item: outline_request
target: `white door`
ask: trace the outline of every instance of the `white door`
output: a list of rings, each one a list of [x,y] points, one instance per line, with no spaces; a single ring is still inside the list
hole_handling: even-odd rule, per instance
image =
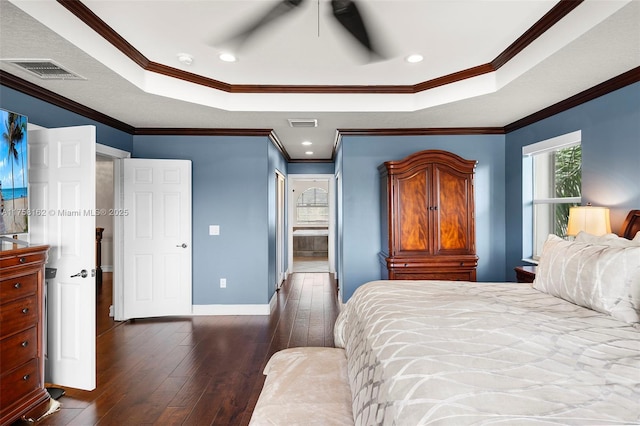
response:
[[[284,278],[283,264],[284,258],[284,240],[285,224],[284,220],[285,204],[284,202],[285,184],[284,176],[277,172],[276,173],[276,289],[280,288],[283,282]]]
[[[29,201],[31,212],[29,219],[30,242],[50,245],[47,267],[57,268],[56,278],[47,280],[47,322],[48,336],[45,372],[47,382],[92,391],[96,387],[95,313],[95,174],[95,126],[82,126],[65,128],[34,130],[28,132],[29,158]]]
[[[123,159],[123,232],[124,236],[123,259],[124,280],[123,299],[123,314],[125,319],[136,318],[191,314],[192,299],[191,230],[191,161],[185,160]]]

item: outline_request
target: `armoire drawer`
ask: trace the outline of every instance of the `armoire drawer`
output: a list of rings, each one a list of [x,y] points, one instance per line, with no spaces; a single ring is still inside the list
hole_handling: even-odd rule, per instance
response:
[[[406,272],[392,272],[393,279],[400,280],[433,280],[456,281],[473,281],[471,272],[418,272],[414,273]]]

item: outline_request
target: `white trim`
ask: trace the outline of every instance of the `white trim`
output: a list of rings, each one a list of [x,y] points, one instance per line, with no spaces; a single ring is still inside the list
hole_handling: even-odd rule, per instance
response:
[[[529,156],[551,151],[576,145],[581,144],[581,129],[573,132],[528,145],[522,146],[522,152],[523,156]]]
[[[293,268],[293,219],[295,216],[295,198],[291,192],[294,180],[309,180],[318,179],[327,180],[328,184],[329,195],[328,252],[328,259],[329,273],[336,277],[335,254],[335,233],[337,222],[335,196],[336,187],[335,176],[332,174],[287,174],[287,181],[288,221],[287,240],[288,238],[287,269],[290,272]]]
[[[270,315],[271,309],[270,304],[243,304],[233,305],[212,304],[208,305],[192,305],[192,315],[197,316],[203,316],[210,315],[214,316],[233,315]]]
[[[275,267],[276,277],[275,287],[276,291],[280,289],[286,278],[286,268],[284,264],[287,257],[285,250],[285,244],[287,240],[287,211],[286,207],[287,203],[287,186],[286,175],[276,168],[275,173],[276,178],[275,182],[276,208],[275,216],[276,228],[276,256],[276,263]],[[282,182],[282,193],[280,193],[280,182]]]
[[[96,143],[96,155],[102,155],[107,156],[113,158],[130,158],[132,153],[122,150],[98,143]]]
[[[581,203],[581,197],[566,197],[564,198],[543,198],[535,199],[533,200],[533,204],[556,204],[577,203]]]

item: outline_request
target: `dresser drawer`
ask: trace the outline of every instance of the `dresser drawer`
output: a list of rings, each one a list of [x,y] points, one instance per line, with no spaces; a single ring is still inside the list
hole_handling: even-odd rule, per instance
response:
[[[34,326],[38,321],[38,305],[36,296],[34,295],[11,302],[0,305],[0,338],[6,337]]]
[[[0,302],[4,303],[24,297],[28,295],[36,293],[38,282],[38,277],[36,273],[26,275],[7,279],[0,281]]]
[[[34,263],[39,264],[44,264],[47,259],[47,254],[46,250],[41,252],[31,253],[22,253],[14,255],[4,257],[0,259],[0,268],[6,268],[15,266],[26,265]]]
[[[39,376],[38,359],[33,359],[25,364],[0,376],[0,387],[2,391],[0,394],[0,406],[4,408],[12,404],[32,391],[36,390],[43,385]]]
[[[0,364],[5,372],[14,368],[37,356],[38,346],[36,326],[4,339],[0,343]]]

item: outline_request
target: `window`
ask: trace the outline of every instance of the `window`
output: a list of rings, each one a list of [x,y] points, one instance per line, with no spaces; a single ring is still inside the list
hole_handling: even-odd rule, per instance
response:
[[[296,218],[298,223],[328,223],[329,213],[328,192],[321,188],[313,187],[305,190],[298,198],[296,204]]]
[[[566,135],[561,136],[523,147],[523,173],[531,176],[523,176],[523,199],[525,211],[524,241],[528,241],[523,251],[526,257],[539,258],[543,245],[549,234],[555,234],[562,237],[566,236],[569,208],[581,204],[581,132],[577,131]],[[525,213],[529,208],[529,214]]]

